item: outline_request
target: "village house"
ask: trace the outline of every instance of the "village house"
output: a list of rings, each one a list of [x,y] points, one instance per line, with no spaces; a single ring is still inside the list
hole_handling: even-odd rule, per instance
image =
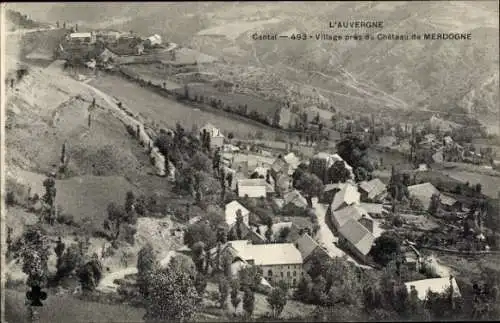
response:
[[[407,288],[409,294],[411,294],[413,290],[415,290],[419,299],[423,301],[426,299],[429,290],[435,293],[442,294],[446,292],[451,286],[453,289],[452,294],[454,298],[460,298],[461,296],[460,290],[454,277],[450,276],[451,277],[437,278],[429,279],[407,282],[405,284]]]
[[[441,206],[445,211],[450,212],[461,212],[462,210],[462,203],[459,201],[448,195],[441,193],[440,196],[440,202]]]
[[[350,174],[350,178],[354,178],[353,170],[351,166],[346,163],[338,154],[331,154],[323,152],[319,152],[310,159],[309,166],[310,171],[321,179],[324,183],[328,183],[328,169],[337,161],[342,161]]]
[[[371,232],[361,223],[353,219],[351,219],[339,229],[339,246],[349,250],[360,260],[365,263],[369,262],[368,261],[368,255],[372,247],[375,238]]]
[[[335,194],[332,202],[330,205],[329,210],[330,214],[335,211],[353,204],[360,204],[360,194],[357,188],[354,184],[350,183],[344,183],[341,187]]]
[[[302,256],[299,250],[291,243],[285,243],[263,244],[256,245],[252,244],[248,241],[232,241],[228,242],[226,248],[231,248],[230,252],[233,258],[233,263],[237,261],[243,261],[250,265],[254,265],[261,268],[265,279],[272,284],[276,284],[282,281],[286,283],[291,287],[295,287],[303,274],[302,266],[303,262]]]
[[[141,43],[139,43],[135,45],[135,48],[134,46],[136,52],[134,53],[137,55],[142,55],[144,52],[144,45]]]
[[[313,255],[318,254],[322,256],[330,258],[328,252],[321,246],[307,233],[303,233],[300,238],[295,241],[295,246],[300,252],[302,256],[303,262],[303,269],[306,273],[309,269],[311,264],[311,260]]]
[[[385,198],[387,194],[387,187],[379,178],[375,178],[369,181],[363,181],[359,183],[359,190],[361,194],[360,197],[361,201],[370,202],[382,202]]]
[[[430,206],[433,194],[440,194],[439,190],[430,183],[428,181],[427,183],[423,183],[410,186],[408,186],[408,189],[410,196],[413,196],[420,200],[423,206],[424,210],[428,210]]]
[[[362,202],[358,205],[363,209],[373,218],[384,218],[390,214],[390,205],[381,204],[375,203],[370,203]]]
[[[403,260],[403,264],[408,270],[412,271],[419,272],[420,268],[421,268],[422,258],[419,251],[412,245],[409,243],[407,243],[401,247],[402,256]]]
[[[204,130],[208,132],[210,137],[210,147],[213,149],[220,147],[223,147],[225,138],[223,134],[222,134],[220,130],[211,124],[208,123],[203,127],[200,130],[200,135]]]
[[[153,47],[157,45],[161,45],[162,44],[162,40],[161,36],[155,34],[151,36],[147,38],[146,38],[144,42],[145,46],[149,47]]]
[[[241,211],[241,214],[243,218],[243,222],[247,225],[249,224],[249,217],[250,211],[243,206],[237,201],[235,200],[225,205],[225,220],[229,227],[236,223],[237,215],[238,211]]]
[[[243,222],[240,227],[240,231],[237,230],[236,223],[233,223],[230,227],[228,232],[228,236],[232,238],[230,240],[238,239],[236,240],[246,240],[250,241],[254,244],[262,244],[267,243],[266,237],[258,232],[257,227],[253,227],[248,224]],[[242,236],[238,236],[238,232],[240,235]]]
[[[101,30],[96,32],[96,40],[106,43],[116,43],[121,34],[121,32],[114,30]]]
[[[301,212],[301,211],[305,210],[308,206],[306,198],[297,190],[295,190],[285,193],[283,199],[274,199],[276,200],[275,204],[286,214],[292,213],[293,215],[297,211]]]
[[[95,43],[96,41],[96,35],[92,32],[82,32],[80,33],[71,33],[67,35],[67,41],[71,44],[75,44],[90,45]]]
[[[251,198],[255,198],[266,197],[268,193],[269,188],[267,183],[266,183],[265,179],[238,179],[237,182],[237,192],[239,197],[243,197],[247,196]]]

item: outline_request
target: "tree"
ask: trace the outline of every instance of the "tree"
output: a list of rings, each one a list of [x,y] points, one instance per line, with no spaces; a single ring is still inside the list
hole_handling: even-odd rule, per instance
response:
[[[60,256],[59,260],[56,266],[57,270],[56,275],[57,279],[60,279],[72,273],[76,269],[80,268],[83,263],[83,257],[81,253],[77,244],[73,244],[66,249],[64,253]]]
[[[234,279],[232,280],[231,281],[231,295],[230,293],[231,299],[231,303],[235,310],[235,313],[241,301],[241,297],[240,299],[239,294],[240,285],[238,280]]]
[[[149,283],[151,276],[157,267],[157,261],[156,256],[154,252],[153,247],[150,243],[148,243],[139,251],[137,261],[137,283],[140,292],[144,298],[148,298],[148,293]]]
[[[349,170],[345,167],[345,163],[342,161],[336,161],[328,170],[327,174],[329,183],[342,183],[346,182],[349,178],[350,174]]]
[[[23,261],[22,270],[28,276],[27,285],[30,286],[38,286],[43,287],[47,282],[48,267],[49,247],[47,238],[41,227],[37,226],[27,228],[22,237],[22,246],[20,251],[20,255]]]
[[[254,291],[249,288],[245,288],[244,290],[243,301],[243,308],[249,318],[253,314],[255,298]]]
[[[146,312],[143,319],[147,322],[169,321],[178,322],[183,322],[191,320],[193,316],[196,312],[199,306],[199,297],[194,284],[194,277],[191,277],[190,273],[183,270],[174,264],[170,264],[166,269],[155,271],[151,278],[150,284],[149,297],[146,303]]]
[[[203,296],[206,289],[207,284],[207,280],[205,275],[200,273],[197,273],[194,284],[197,292],[201,299],[202,295]]]
[[[238,240],[241,240],[242,238],[242,227],[243,219],[242,212],[239,208],[236,212],[236,235]]]
[[[383,266],[387,265],[390,261],[400,253],[400,241],[395,237],[391,235],[384,233],[379,237],[374,240],[374,245],[370,251],[370,253],[373,258],[373,260]]]
[[[309,208],[312,208],[312,199],[314,196],[318,196],[322,193],[323,189],[323,182],[315,175],[310,173],[306,173],[301,176],[298,184],[298,188],[302,190],[305,193]]]
[[[204,272],[204,254],[206,247],[206,246],[203,241],[197,241],[192,247],[192,258],[198,272]]]
[[[370,175],[366,169],[362,167],[356,167],[354,171],[356,181],[359,182],[363,181],[368,180],[370,179]]]
[[[324,277],[323,276],[319,276],[313,281],[313,285],[311,291],[311,300],[314,304],[323,305],[326,300],[327,294],[326,296],[325,290],[326,292],[326,281]]]
[[[240,283],[243,288],[249,288],[254,291],[257,289],[261,282],[263,275],[262,269],[261,268],[254,265],[250,266],[248,266],[239,270],[238,274]]]
[[[196,242],[203,241],[210,249],[216,245],[217,237],[216,231],[208,224],[204,221],[200,221],[200,222],[192,224],[188,227],[184,235],[184,243],[191,249]]]
[[[431,197],[431,199],[429,207],[428,212],[433,215],[437,215],[439,211],[440,207],[440,194],[438,193],[434,193]]]
[[[282,312],[287,302],[287,291],[282,288],[278,287],[273,289],[268,297],[267,296],[267,301],[272,310],[273,316],[274,318],[278,318]]]
[[[128,191],[126,194],[125,208],[125,212],[130,213],[134,210],[135,198],[135,197],[132,191]]]
[[[108,204],[107,211],[107,220],[106,218],[103,225],[106,230],[110,231],[113,240],[117,240],[120,233],[120,229],[122,224],[127,222],[128,218],[124,207],[117,205],[113,202]]]
[[[373,170],[373,167],[367,158],[367,152],[368,146],[360,139],[356,137],[348,137],[337,144],[337,151],[340,156],[344,161],[355,169],[359,167],[364,167],[370,174]]]
[[[482,185],[479,183],[477,183],[475,187],[475,191],[478,195],[481,194],[482,189]]]
[[[96,288],[100,281],[102,277],[102,265],[98,259],[95,254],[92,260],[83,265],[78,271],[78,275],[82,290],[87,291],[92,291]]]
[[[273,241],[273,235],[272,224],[271,226],[267,226],[266,232],[265,233],[265,237],[267,242],[270,243]]]
[[[309,275],[308,274],[304,274],[300,279],[298,283],[297,288],[294,293],[294,298],[298,300],[303,302],[307,302],[310,300],[312,287],[312,281]]]
[[[226,306],[227,299],[229,294],[229,283],[226,277],[224,276],[219,276],[218,281],[219,299],[219,303],[221,308],[225,308]]]

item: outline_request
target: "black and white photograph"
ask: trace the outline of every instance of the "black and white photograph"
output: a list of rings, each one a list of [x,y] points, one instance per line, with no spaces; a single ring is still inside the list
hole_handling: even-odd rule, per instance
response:
[[[1,321],[6,323],[321,322],[500,321],[500,188],[499,1],[308,1],[76,2],[1,2],[1,111],[0,152],[1,212]]]

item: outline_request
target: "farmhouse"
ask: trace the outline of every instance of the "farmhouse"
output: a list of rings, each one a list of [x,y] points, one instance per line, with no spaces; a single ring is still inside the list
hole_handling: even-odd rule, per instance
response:
[[[360,207],[366,211],[371,217],[380,218],[382,218],[388,215],[390,211],[389,210],[389,206],[387,206],[383,204],[372,203],[368,203],[360,202]]]
[[[310,259],[311,259],[312,255],[318,253],[323,256],[329,257],[328,252],[322,247],[308,234],[304,233],[300,238],[295,241],[295,246],[301,253],[304,265],[304,270],[308,267]]]
[[[385,197],[387,193],[387,189],[385,184],[378,178],[375,178],[369,181],[362,181],[359,185],[359,190],[361,193],[361,197],[360,197],[362,201],[366,201],[381,202]]]
[[[263,270],[263,276],[267,281],[275,284],[281,281],[285,282],[290,286],[296,286],[303,274],[302,267],[303,260],[300,251],[291,243],[287,243],[265,244],[255,245],[245,240],[229,241],[226,247],[231,249],[231,253],[233,257],[233,263],[238,260],[243,261],[251,265],[255,265],[259,267]]]
[[[353,177],[353,171],[352,167],[345,162],[338,154],[331,154],[323,152],[319,152],[310,159],[309,167],[311,172],[316,175],[326,183],[327,181],[327,172],[330,167],[337,161],[342,161],[349,172],[352,179]]]
[[[226,222],[230,228],[235,222],[236,224],[237,215],[238,211],[241,211],[241,214],[243,218],[243,222],[247,225],[249,224],[249,217],[250,211],[243,206],[237,201],[235,200],[225,205],[225,218]]]
[[[145,46],[150,47],[157,46],[155,45],[160,45],[162,44],[162,40],[161,36],[155,34],[147,38],[144,42]]]
[[[429,207],[431,203],[431,199],[433,194],[438,194],[440,193],[438,189],[434,187],[431,183],[427,182],[427,183],[418,184],[416,185],[408,186],[408,190],[410,194],[410,196],[414,196],[421,201],[423,206],[425,210],[429,209]]]
[[[344,225],[339,229],[339,245],[349,250],[359,259],[366,263],[368,259],[367,260],[367,256],[370,251],[373,244],[375,238],[371,232],[363,225],[359,222],[355,220],[351,219]]]
[[[435,293],[444,294],[451,287],[452,289],[453,297],[461,297],[460,291],[456,281],[454,277],[450,276],[450,277],[439,278],[429,279],[407,282],[405,284],[407,288],[409,295],[412,291],[416,291],[417,295],[420,300],[425,300],[427,296],[429,290]]]
[[[219,129],[214,126],[211,124],[206,124],[205,126],[200,129],[201,134],[204,131],[208,132],[210,137],[210,145],[212,148],[223,147],[224,143],[224,136]]]
[[[331,217],[334,228],[338,230],[348,222],[351,220],[355,220],[357,221],[365,217],[369,217],[368,213],[358,205],[352,205],[333,212],[332,217]]]
[[[82,33],[71,33],[67,35],[67,40],[72,44],[88,44],[86,45],[94,44],[96,41],[96,37],[94,33],[92,32],[86,32]]]
[[[336,192],[332,202],[330,206],[330,211],[333,212],[338,210],[341,208],[354,204],[360,204],[360,194],[357,189],[357,187],[349,183],[345,183],[340,190]]]
[[[251,198],[266,197],[269,188],[267,184],[264,179],[238,179],[237,182],[237,189],[239,197],[243,197],[247,196]]]

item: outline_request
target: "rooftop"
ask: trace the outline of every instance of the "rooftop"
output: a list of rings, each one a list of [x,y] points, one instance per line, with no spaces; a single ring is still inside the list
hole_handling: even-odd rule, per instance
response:
[[[332,211],[335,211],[339,209],[342,205],[343,204],[349,205],[360,202],[360,194],[357,189],[357,187],[351,184],[347,183],[341,188],[341,190],[335,194],[331,207]]]
[[[430,204],[431,198],[433,194],[439,194],[439,190],[430,183],[428,182],[426,183],[425,183],[414,185],[408,187],[408,190],[410,194],[416,196],[423,204],[426,209]]]
[[[306,208],[308,206],[306,198],[298,191],[294,190],[285,194],[284,193],[283,205],[288,205],[286,204],[292,203],[297,206]]]
[[[240,241],[232,241],[228,243],[235,249],[239,256],[243,258],[246,261],[253,260],[255,265],[261,266],[272,265],[299,264],[302,264],[303,259],[299,250],[291,243],[262,244],[256,245],[251,244],[246,241]]]
[[[364,216],[369,217],[369,216],[366,210],[365,210],[359,206],[355,205],[350,205],[352,206],[349,206],[333,212],[333,216],[339,225],[339,228],[343,226],[348,222],[352,220],[358,221],[360,219]]]
[[[247,209],[241,204],[237,201],[235,200],[225,205],[225,218],[226,222],[230,227],[234,222],[235,224],[237,216],[236,214],[238,210],[241,210],[242,214],[245,223],[248,224],[248,217],[244,218],[251,212]]]
[[[359,187],[368,193],[368,198],[374,198],[379,195],[383,193],[386,189],[386,185],[379,179],[375,178],[369,181],[364,181],[360,182]]]
[[[339,229],[339,234],[352,244],[362,255],[367,255],[371,249],[373,243],[375,238],[362,224],[355,220],[351,219],[344,225]]]
[[[439,278],[429,279],[407,282],[405,284],[409,293],[411,293],[411,286],[414,286],[418,294],[418,298],[421,300],[425,300],[427,296],[429,290],[435,293],[444,293],[450,286],[450,277],[445,277],[443,278]],[[453,289],[454,297],[460,297],[461,295],[459,288],[454,277],[451,280]]]
[[[305,232],[295,243],[297,248],[300,252],[302,254],[302,258],[305,259],[310,256],[317,247],[320,247],[318,243],[310,236],[306,233]]]

